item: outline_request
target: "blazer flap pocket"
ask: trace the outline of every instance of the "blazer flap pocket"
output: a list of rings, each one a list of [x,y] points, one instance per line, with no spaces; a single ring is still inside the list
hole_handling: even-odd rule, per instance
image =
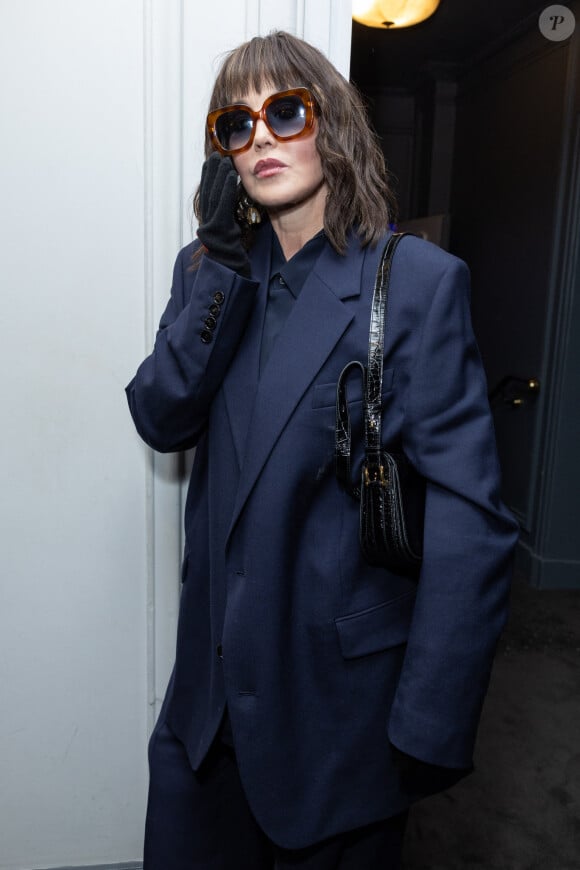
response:
[[[335,619],[342,654],[345,660],[377,652],[405,643],[407,639],[412,616],[416,593],[412,592],[398,598],[359,612]]]
[[[312,408],[319,408],[333,406],[336,404],[337,383],[314,384],[312,396]],[[353,403],[362,401],[362,386],[360,378],[354,377],[347,383],[347,397],[349,405]],[[394,369],[385,369],[383,373],[383,396],[393,388]]]

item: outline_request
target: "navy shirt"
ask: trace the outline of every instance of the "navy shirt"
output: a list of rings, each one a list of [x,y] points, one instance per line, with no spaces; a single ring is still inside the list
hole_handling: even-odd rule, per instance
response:
[[[321,230],[306,243],[290,260],[286,260],[276,233],[272,232],[272,248],[270,286],[276,278],[281,277],[290,291],[294,299],[297,299],[307,277],[314,265],[326,242],[325,230]]]
[[[303,287],[305,281],[326,243],[326,237],[322,229],[300,249],[290,260],[286,260],[276,233],[272,233],[271,263],[268,296],[262,336],[260,370],[262,370],[274,343]]]

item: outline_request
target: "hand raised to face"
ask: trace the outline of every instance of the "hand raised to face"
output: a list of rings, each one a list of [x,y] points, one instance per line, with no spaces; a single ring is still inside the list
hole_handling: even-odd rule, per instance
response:
[[[241,229],[235,218],[235,211],[237,202],[238,176],[230,158],[213,152],[203,165],[200,187],[200,205],[201,217],[197,235],[206,249],[209,258],[247,277],[250,275],[249,259],[242,243]]]

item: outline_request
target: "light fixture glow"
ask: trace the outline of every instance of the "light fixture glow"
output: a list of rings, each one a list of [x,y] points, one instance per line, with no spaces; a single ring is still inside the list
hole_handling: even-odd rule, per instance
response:
[[[355,21],[370,27],[389,29],[401,28],[414,25],[430,17],[436,10],[439,5],[440,0],[353,0],[353,12],[352,16]]]

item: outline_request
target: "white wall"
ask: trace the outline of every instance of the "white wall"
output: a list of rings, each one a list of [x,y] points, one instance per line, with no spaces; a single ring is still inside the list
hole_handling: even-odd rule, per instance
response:
[[[189,239],[189,197],[199,176],[204,110],[217,55],[248,36],[282,26],[318,44],[346,74],[350,47],[350,2],[323,0],[225,0],[220,6],[188,0],[0,0],[0,123],[2,130],[0,241],[2,399],[0,609],[0,870],[121,862],[140,859],[146,788],[146,741],[171,667],[178,600],[181,494],[178,458],[153,456],[138,440],[127,412],[123,388],[149,347],[168,291],[173,259],[180,245]]]

